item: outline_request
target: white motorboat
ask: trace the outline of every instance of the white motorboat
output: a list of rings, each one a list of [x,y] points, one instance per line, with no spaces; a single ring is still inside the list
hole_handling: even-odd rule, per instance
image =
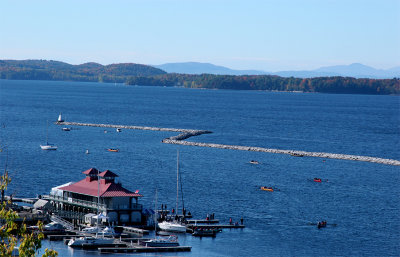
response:
[[[158,223],[159,228],[164,231],[172,232],[185,233],[186,231],[186,226],[180,224],[176,222],[162,221],[164,222]]]
[[[114,239],[113,238],[109,238],[97,237],[87,236],[89,237],[81,237],[73,239],[72,239],[68,242],[68,246],[73,247],[94,246],[92,247],[98,246],[102,246],[111,245],[114,243]]]
[[[172,247],[179,246],[179,243],[177,239],[177,236],[173,235],[168,236],[170,237],[160,237],[143,241],[142,240],[140,244],[147,247]]]
[[[40,145],[41,149],[44,150],[57,150],[58,147],[53,144],[46,143],[48,144],[44,145]]]
[[[94,234],[98,233],[102,231],[102,229],[96,226],[94,227],[87,227],[81,230],[84,233]]]
[[[65,227],[61,224],[57,222],[52,222],[44,226],[44,231],[64,231],[65,229]]]
[[[121,128],[117,128],[116,131],[117,132],[121,132],[123,130]]]

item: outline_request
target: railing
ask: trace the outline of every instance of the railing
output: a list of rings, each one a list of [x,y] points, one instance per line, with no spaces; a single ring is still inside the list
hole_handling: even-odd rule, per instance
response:
[[[58,201],[71,204],[78,205],[86,207],[95,208],[99,208],[100,210],[104,210],[106,209],[106,205],[104,204],[99,204],[96,202],[89,201],[77,199],[69,197],[65,197],[53,195],[42,196],[43,199],[50,200]]]
[[[111,208],[109,209],[120,210],[142,210],[142,205],[140,204],[132,203],[130,208],[129,209],[129,205],[125,204],[126,205],[115,205]]]

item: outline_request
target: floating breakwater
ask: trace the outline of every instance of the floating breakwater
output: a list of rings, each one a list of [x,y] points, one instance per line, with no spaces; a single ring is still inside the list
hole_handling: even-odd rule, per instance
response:
[[[110,128],[133,129],[144,130],[161,131],[180,132],[181,134],[167,138],[162,140],[163,143],[184,145],[216,148],[247,151],[263,152],[281,154],[287,154],[297,156],[303,156],[325,158],[358,161],[370,162],[389,165],[400,166],[400,160],[379,158],[375,157],[340,154],[320,152],[311,152],[291,150],[286,150],[246,146],[230,145],[207,143],[183,141],[193,136],[198,136],[204,134],[212,133],[211,131],[205,130],[178,129],[174,128],[161,128],[157,127],[135,126],[105,124],[103,124],[68,122],[57,122],[54,124],[61,125],[80,126],[99,127]]]

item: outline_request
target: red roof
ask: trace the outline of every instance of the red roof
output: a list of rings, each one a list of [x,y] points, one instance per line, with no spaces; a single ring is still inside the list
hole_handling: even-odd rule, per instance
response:
[[[118,175],[109,170],[107,170],[99,174],[100,177],[118,177]]]
[[[124,188],[123,188],[121,184],[112,182],[104,184],[100,182],[99,184],[97,180],[88,181],[84,178],[83,180],[67,186],[59,188],[61,190],[97,197],[98,195],[98,186],[100,189],[100,197],[142,197],[142,194],[132,192]]]
[[[96,175],[100,172],[95,168],[91,168],[87,170],[81,173],[84,173],[82,174],[90,175],[94,174]]]

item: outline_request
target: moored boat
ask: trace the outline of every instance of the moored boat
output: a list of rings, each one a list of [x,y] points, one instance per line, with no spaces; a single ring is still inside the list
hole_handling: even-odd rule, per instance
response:
[[[108,148],[107,150],[111,152],[119,152],[119,149],[117,148]]]
[[[275,190],[271,187],[261,186],[260,189],[264,191],[268,191],[272,192]]]
[[[253,164],[259,164],[259,162],[255,160],[251,160],[250,163]]]
[[[179,246],[178,237],[174,235],[171,235],[167,237],[159,237],[147,240],[141,241],[140,244],[147,247],[172,247]]]
[[[112,238],[102,238],[89,236],[87,237],[81,237],[72,239],[68,242],[68,246],[73,247],[93,246],[91,247],[101,246],[111,245],[114,243],[114,239]]]
[[[193,231],[192,235],[194,236],[203,237],[215,237],[217,233],[217,231],[213,229],[207,229],[199,228],[195,228]]]

